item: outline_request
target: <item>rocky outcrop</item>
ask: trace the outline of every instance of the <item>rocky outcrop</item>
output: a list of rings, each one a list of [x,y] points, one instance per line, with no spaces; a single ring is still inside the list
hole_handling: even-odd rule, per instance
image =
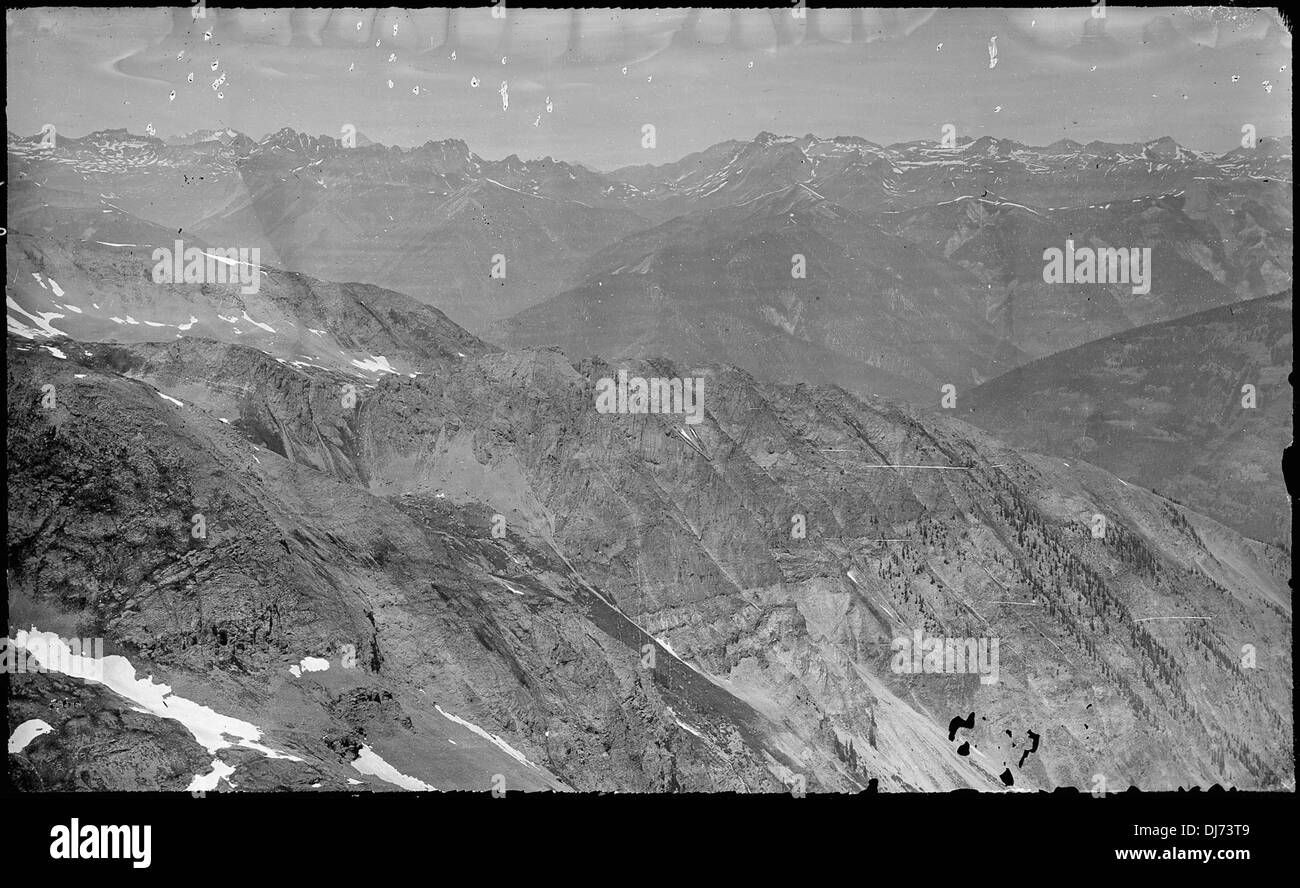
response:
[[[1278,787],[1290,779],[1290,603],[1282,554],[1090,466],[1017,453],[972,427],[831,389],[766,385],[728,367],[704,367],[705,421],[689,426],[673,415],[608,415],[593,409],[595,382],[616,368],[545,352],[481,355],[434,375],[380,379],[350,408],[337,396],[342,374],[280,364],[236,345],[193,342],[86,347],[65,361],[32,346],[10,344],[10,552],[19,610],[98,632],[205,704],[256,723],[302,766],[256,756],[262,767],[355,779],[351,759],[370,746],[400,771],[436,787],[489,789],[494,773],[521,788],[778,791],[803,779],[810,790],[1001,788],[1008,768],[1016,789],[1087,785],[1096,772],[1115,785]],[[997,683],[978,675],[897,672],[894,643],[919,629],[927,637],[1000,639]],[[663,362],[635,366],[643,375],[679,376],[683,370]],[[974,726],[949,740],[949,719],[975,711]],[[328,660],[327,670],[289,674],[306,656]],[[56,386],[58,409],[41,407],[42,385]],[[195,513],[206,516],[207,540],[191,536]],[[1246,643],[1267,667],[1240,665]],[[519,755],[450,719],[470,721]],[[1042,738],[1030,756],[1028,730]]]

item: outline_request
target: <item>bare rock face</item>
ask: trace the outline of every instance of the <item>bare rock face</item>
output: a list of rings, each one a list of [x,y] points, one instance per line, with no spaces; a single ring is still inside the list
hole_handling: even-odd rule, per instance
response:
[[[484,353],[417,377],[385,375],[345,407],[345,371],[287,365],[235,344],[189,341],[71,347],[62,361],[41,347],[11,343],[8,356],[11,612],[82,636],[99,635],[179,696],[257,726],[271,755],[238,743],[217,752],[236,787],[395,789],[364,769],[373,754],[406,777],[439,789],[564,789],[611,791],[779,791],[803,783],[812,791],[1004,788],[1008,772],[1015,788],[1085,787],[1097,772],[1115,785],[1280,787],[1289,777],[1289,604],[1282,553],[1088,465],[1017,453],[971,426],[830,388],[770,385],[728,367],[630,363],[634,374],[703,379],[705,412],[699,425],[675,415],[605,414],[594,409],[598,381],[619,369],[594,360],[572,365],[558,352]],[[929,670],[897,650],[916,635],[985,644],[985,669]],[[180,732],[159,765],[140,764],[128,779],[169,787],[211,770],[211,759]],[[71,761],[23,764],[19,780],[75,781]],[[55,728],[10,761],[36,757],[66,725],[39,714]],[[1241,667],[1244,644],[1269,662],[1267,670]],[[1149,618],[1216,613],[1214,622]],[[42,407],[43,385],[54,385],[58,406]],[[950,718],[974,719],[950,737]]]
[[[181,724],[134,710],[117,695],[100,686],[53,672],[8,675],[8,734],[29,719],[39,719],[54,729],[51,733],[36,738],[9,759],[9,786],[15,790],[36,792],[186,790],[194,773],[208,770],[210,758]]]

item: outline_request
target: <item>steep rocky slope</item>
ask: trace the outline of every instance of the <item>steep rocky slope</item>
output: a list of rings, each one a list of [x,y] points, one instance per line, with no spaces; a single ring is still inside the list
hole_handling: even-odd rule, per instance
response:
[[[725,769],[672,720],[652,674],[636,669],[640,650],[617,656],[634,639],[615,622],[608,633],[591,633],[592,595],[550,558],[509,539],[498,542],[483,533],[483,510],[429,501],[391,502],[267,451],[207,413],[176,405],[128,377],[50,357],[37,349],[9,355],[10,619],[16,627],[30,621],[69,635],[107,637],[109,648],[184,697],[259,726],[264,743],[299,762],[223,749],[215,757],[236,769],[228,782],[240,788],[344,788],[361,775],[351,764],[366,745],[399,771],[440,789],[489,789],[498,772],[509,789],[561,788],[561,772],[578,788],[667,789],[771,784],[771,778],[741,755]],[[36,716],[56,727],[24,750],[28,788],[184,788],[195,773],[195,750],[167,720],[142,719],[140,744],[172,748],[161,766],[153,755],[85,766],[66,737],[84,736],[87,747],[134,744],[110,716],[119,703],[86,724],[58,693],[67,679],[25,674],[8,676],[21,704],[9,708],[10,726]],[[477,725],[486,716],[503,719],[488,732],[508,734],[526,763],[449,716]],[[48,411],[27,395],[36,384],[56,386],[58,405]],[[536,559],[537,570],[517,583],[495,578],[513,576]],[[325,671],[301,671],[311,656],[330,663]],[[204,537],[194,538],[195,513],[203,516]],[[103,360],[121,361],[122,350],[113,347]]]
[[[960,403],[962,416],[1021,448],[1088,460],[1133,483],[1156,490],[1253,537],[1286,546],[1290,544],[1291,505],[1282,474],[1282,451],[1292,442],[1293,392],[1289,381],[1294,353],[1292,291],[1131,330],[1029,363],[970,391]]]
[[[225,280],[189,284],[180,279],[155,282],[158,262],[171,266],[178,241],[185,252],[195,248],[215,271],[213,245],[189,235],[177,235],[120,209],[102,212],[97,205],[84,205],[75,193],[25,183],[11,187],[12,228],[6,243],[8,329],[20,336],[38,339],[66,336],[79,340],[149,341],[194,336],[246,344],[288,363],[344,369],[363,380],[390,373],[423,373],[486,350],[487,346],[435,309],[399,293],[366,284],[329,282],[275,268],[265,256],[249,253],[248,260],[222,262]]]
[[[352,763],[368,748],[406,775],[438,788],[487,788],[498,772],[512,788],[779,790],[802,774],[810,790],[1001,788],[1085,787],[1100,772],[1115,786],[1231,785],[1270,788],[1292,785],[1290,611],[1284,554],[1084,463],[1018,454],[972,427],[837,390],[767,385],[726,367],[704,367],[706,420],[689,428],[672,415],[604,415],[593,409],[594,382],[615,368],[544,352],[480,355],[416,378],[387,375],[345,407],[346,372],[284,364],[241,345],[186,338],[170,343],[52,344],[63,352],[11,339],[8,358],[11,624],[108,639],[111,650],[191,699],[261,728],[263,744],[299,762],[234,747],[215,752],[238,787],[334,785],[359,775]],[[999,681],[985,685],[976,674],[897,674],[890,642],[919,628],[928,636],[1000,638]],[[70,785],[66,760],[47,752],[70,728],[34,676],[18,676],[26,706],[9,720],[39,717],[57,727],[21,752],[41,785]],[[178,747],[165,761],[115,771],[116,785],[175,784],[192,772],[194,754]],[[450,720],[445,712],[498,736],[526,762]],[[344,668],[339,645],[355,646],[355,668]],[[42,407],[43,385],[55,386],[57,408]],[[205,516],[207,539],[193,538],[194,514]],[[952,731],[950,721],[973,712],[974,727]],[[654,644],[655,667],[643,668],[643,644]],[[1241,665],[1245,644],[1257,653],[1255,668]],[[686,372],[658,362],[656,376]],[[1030,730],[1042,740],[1027,757]]]

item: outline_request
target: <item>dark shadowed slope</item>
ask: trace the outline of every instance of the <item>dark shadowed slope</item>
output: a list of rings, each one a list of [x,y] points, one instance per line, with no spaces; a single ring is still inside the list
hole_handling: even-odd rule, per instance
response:
[[[933,400],[943,383],[975,384],[1018,362],[1022,356],[1004,347],[984,317],[984,283],[938,254],[881,230],[860,214],[836,205],[802,185],[734,207],[691,213],[624,240],[597,254],[586,264],[584,285],[525,311],[501,325],[500,339],[515,347],[559,346],[576,359],[595,354],[613,358],[664,355],[685,363],[716,361],[735,365],[770,381],[832,382],[858,394]]]
[[[959,403],[958,414],[1022,448],[1090,461],[1135,484],[1151,488],[1258,539],[1290,544],[1290,504],[1281,470],[1282,454],[1293,435],[1293,390],[1288,378],[1293,369],[1292,292],[1287,292],[1136,329],[1030,363],[970,391]],[[1252,401],[1244,386],[1252,386],[1254,408],[1243,406]]]

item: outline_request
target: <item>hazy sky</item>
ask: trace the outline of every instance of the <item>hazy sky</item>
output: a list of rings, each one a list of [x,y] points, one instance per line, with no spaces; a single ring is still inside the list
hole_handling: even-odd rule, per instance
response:
[[[228,126],[258,138],[283,126],[337,137],[346,123],[378,142],[407,145],[453,136],[487,158],[550,156],[606,169],[627,164],[666,162],[728,138],[751,138],[762,129],[782,134],[858,135],[880,143],[939,137],[942,124],[953,123],[960,136],[994,135],[1042,145],[1059,139],[1134,141],[1169,135],[1191,148],[1225,151],[1238,145],[1243,124],[1253,123],[1261,137],[1291,134],[1291,37],[1273,11],[1181,7],[1107,10],[1103,20],[1085,4],[1071,9],[937,9],[862,11],[812,10],[801,20],[790,12],[643,10],[513,10],[502,20],[485,8],[460,10],[450,27],[445,10],[208,10],[204,18],[169,9],[35,9],[6,11],[9,130],[29,135],[48,122],[69,137],[118,126],[142,133],[150,123],[161,136]],[[657,148],[642,148],[642,125],[656,126]],[[808,40],[810,20],[824,39]],[[503,110],[501,83],[506,82],[509,107]]]

